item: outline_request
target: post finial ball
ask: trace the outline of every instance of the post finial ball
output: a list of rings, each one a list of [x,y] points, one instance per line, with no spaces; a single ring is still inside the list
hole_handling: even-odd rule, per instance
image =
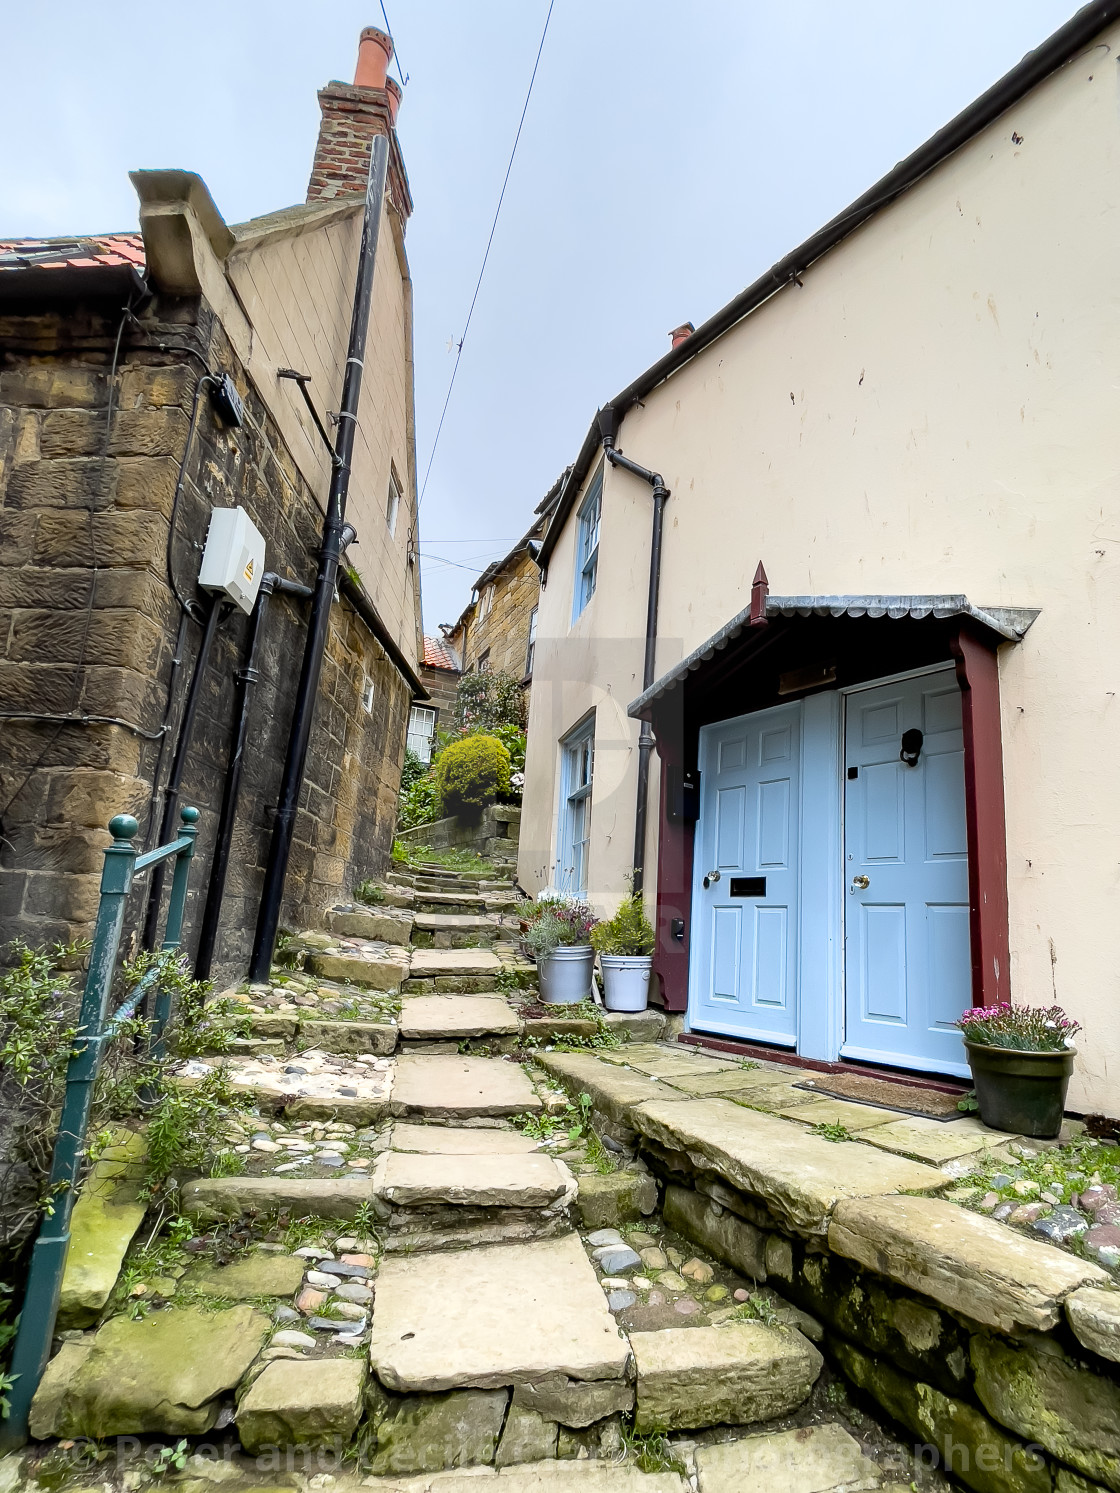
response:
[[[108,827],[116,840],[128,841],[134,838],[138,832],[139,826],[137,819],[129,814],[119,814],[110,820]]]

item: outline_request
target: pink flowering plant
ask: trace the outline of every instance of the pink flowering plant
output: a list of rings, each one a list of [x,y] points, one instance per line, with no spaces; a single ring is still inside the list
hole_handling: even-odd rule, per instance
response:
[[[1046,1008],[1014,1005],[1009,1001],[992,1006],[975,1007],[965,1011],[956,1023],[967,1042],[979,1045],[1034,1052],[1060,1051],[1072,1044],[1072,1039],[1081,1028],[1079,1024],[1068,1017],[1062,1008],[1056,1005]]]

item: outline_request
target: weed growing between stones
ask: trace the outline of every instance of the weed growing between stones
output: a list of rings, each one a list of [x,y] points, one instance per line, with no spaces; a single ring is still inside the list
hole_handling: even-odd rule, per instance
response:
[[[781,1319],[772,1302],[766,1297],[760,1294],[751,1294],[747,1300],[732,1310],[727,1320],[738,1321],[756,1321],[768,1326],[779,1325]]]
[[[199,1170],[210,1176],[226,1176],[244,1171],[244,1160],[224,1143],[230,1119],[238,1113],[245,1114],[251,1106],[249,1098],[233,1089],[223,1070],[215,1068],[191,1087],[165,1086],[150,1114],[147,1131],[149,1189],[154,1192],[177,1171],[184,1169]]]
[[[854,1135],[841,1123],[822,1122],[812,1127],[811,1133],[815,1135],[835,1143],[854,1140]]]
[[[666,1432],[658,1429],[641,1435],[633,1430],[633,1416],[623,1418],[620,1427],[623,1446],[626,1458],[634,1463],[641,1472],[649,1474],[664,1472],[675,1472],[683,1477],[688,1475],[684,1464],[676,1455]]]
[[[385,899],[385,893],[382,887],[372,879],[365,879],[355,886],[352,893],[354,900],[365,905],[374,906],[383,903]]]

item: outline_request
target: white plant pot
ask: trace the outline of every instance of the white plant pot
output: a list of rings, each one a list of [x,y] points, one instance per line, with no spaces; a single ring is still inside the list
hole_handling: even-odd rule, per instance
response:
[[[547,1004],[570,1004],[590,1000],[594,957],[594,949],[589,945],[558,946],[547,958],[538,960],[540,1002]]]
[[[610,1011],[621,1012],[637,1012],[647,1009],[651,976],[652,956],[616,956],[600,955],[600,961],[603,977],[605,1008]]]

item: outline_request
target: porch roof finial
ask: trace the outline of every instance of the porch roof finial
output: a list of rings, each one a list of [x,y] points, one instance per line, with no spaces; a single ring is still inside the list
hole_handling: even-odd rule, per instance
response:
[[[769,593],[769,584],[764,565],[760,559],[753,579],[751,591],[750,618],[750,626],[767,625],[766,608]]]

